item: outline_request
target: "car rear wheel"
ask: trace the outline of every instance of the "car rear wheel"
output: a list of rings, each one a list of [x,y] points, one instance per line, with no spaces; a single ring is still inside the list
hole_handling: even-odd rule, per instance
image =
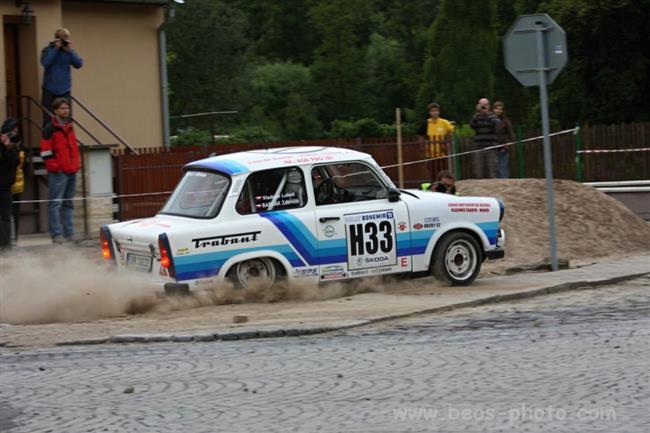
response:
[[[257,258],[240,262],[235,265],[229,273],[230,278],[237,288],[245,289],[264,290],[272,287],[278,277],[277,269],[272,259],[268,258]]]
[[[441,239],[434,251],[432,258],[431,269],[434,276],[441,281],[455,286],[470,285],[477,276],[480,271],[482,258],[481,250],[478,243],[474,237],[467,233],[461,232],[452,232]]]

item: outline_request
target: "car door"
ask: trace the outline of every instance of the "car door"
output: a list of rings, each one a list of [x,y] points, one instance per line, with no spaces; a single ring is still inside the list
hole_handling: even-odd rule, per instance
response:
[[[389,201],[388,194],[389,186],[370,165],[359,161],[318,165],[312,168],[312,182],[315,198],[315,213],[318,244],[318,266],[321,280],[331,280],[411,271],[408,209],[403,200]]]

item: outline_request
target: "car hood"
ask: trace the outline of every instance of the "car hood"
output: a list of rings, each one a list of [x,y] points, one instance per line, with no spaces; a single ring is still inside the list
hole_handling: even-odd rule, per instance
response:
[[[440,203],[440,202],[447,203],[461,203],[488,202],[493,203],[498,210],[499,201],[496,197],[476,196],[460,196],[436,192],[419,190],[417,189],[406,189],[402,191],[401,198],[410,204],[434,201]]]

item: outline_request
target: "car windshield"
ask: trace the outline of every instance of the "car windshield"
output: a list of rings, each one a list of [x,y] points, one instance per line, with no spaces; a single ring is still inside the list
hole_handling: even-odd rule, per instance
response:
[[[230,185],[230,180],[227,176],[217,173],[201,171],[187,171],[166,203],[163,207],[160,213],[177,215],[198,218],[212,218],[216,216],[220,210]]]

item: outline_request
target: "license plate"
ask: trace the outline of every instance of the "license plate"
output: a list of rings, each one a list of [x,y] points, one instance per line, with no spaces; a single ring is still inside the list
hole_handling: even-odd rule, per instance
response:
[[[127,268],[137,271],[142,272],[150,272],[152,267],[152,257],[148,256],[133,254],[127,254]]]

